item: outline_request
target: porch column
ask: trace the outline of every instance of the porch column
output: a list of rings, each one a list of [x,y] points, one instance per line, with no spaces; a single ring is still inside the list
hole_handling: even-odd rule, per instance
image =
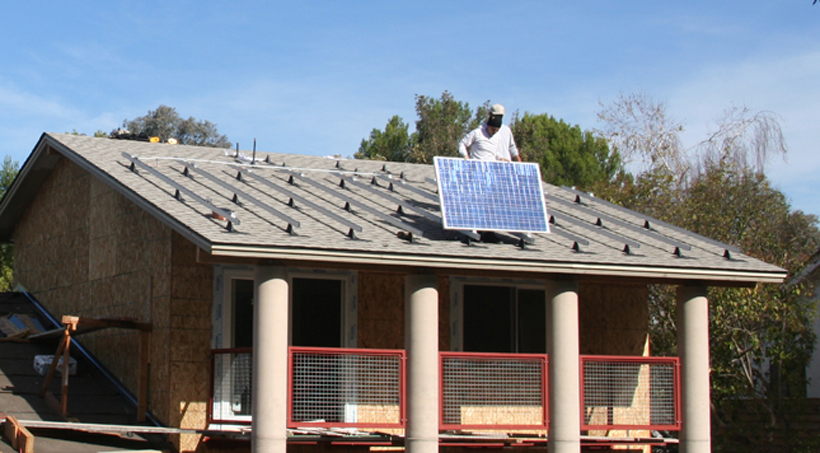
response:
[[[285,267],[276,266],[257,266],[255,270],[255,280],[256,294],[254,306],[253,337],[253,389],[252,414],[253,418],[251,444],[253,453],[262,452],[286,453],[288,334],[289,319],[288,310],[289,289]]]
[[[680,453],[711,453],[710,398],[710,361],[709,338],[709,311],[706,287],[701,285],[678,286],[677,300],[678,353],[681,361],[682,427],[680,438]]]
[[[548,440],[548,453],[580,453],[580,422],[581,416],[580,393],[580,382],[578,285],[573,281],[551,281],[546,283],[547,323],[547,343],[549,378],[549,412],[550,420]]]
[[[433,275],[410,275],[405,278],[405,338],[407,358],[407,421],[405,447],[408,453],[438,453],[439,449],[438,431],[439,427],[439,330],[437,277]]]

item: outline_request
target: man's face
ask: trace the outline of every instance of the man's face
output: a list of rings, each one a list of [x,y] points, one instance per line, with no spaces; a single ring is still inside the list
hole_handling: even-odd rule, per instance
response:
[[[499,130],[501,128],[497,127],[488,125],[487,128],[487,132],[488,132],[490,136],[494,136]]]

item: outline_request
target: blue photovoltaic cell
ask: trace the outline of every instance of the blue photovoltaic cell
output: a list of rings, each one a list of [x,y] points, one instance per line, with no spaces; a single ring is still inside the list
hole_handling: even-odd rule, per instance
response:
[[[548,220],[541,182],[540,167],[534,163],[518,163],[435,157],[434,161],[438,184],[443,223],[445,229],[520,232],[549,232]]]

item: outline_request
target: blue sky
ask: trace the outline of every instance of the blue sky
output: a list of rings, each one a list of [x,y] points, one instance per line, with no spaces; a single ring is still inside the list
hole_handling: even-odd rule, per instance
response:
[[[474,107],[487,100],[503,103],[509,111],[547,113],[588,130],[599,126],[596,113],[620,93],[642,92],[667,104],[667,113],[685,125],[684,144],[690,147],[705,137],[713,121],[732,105],[778,114],[790,149],[786,162],[777,160],[767,170],[775,185],[786,193],[794,208],[820,215],[820,152],[820,7],[809,0],[652,2],[458,1],[448,2],[419,0],[411,2],[249,2],[236,1],[118,2],[113,1],[13,2],[5,6],[0,31],[0,156],[10,155],[22,164],[42,132],[108,131],[163,104],[175,107],[181,116],[210,120],[243,149],[250,149],[255,137],[260,151],[352,156],[372,128],[382,128],[395,113],[413,126],[415,94],[437,97],[445,90]]]

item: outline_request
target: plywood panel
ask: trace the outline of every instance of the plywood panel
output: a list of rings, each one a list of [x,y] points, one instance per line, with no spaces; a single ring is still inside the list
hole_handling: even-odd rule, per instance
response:
[[[582,284],[579,289],[580,333],[580,354],[617,355],[627,355],[638,356],[643,355],[648,329],[648,290],[646,285],[620,285]]]

